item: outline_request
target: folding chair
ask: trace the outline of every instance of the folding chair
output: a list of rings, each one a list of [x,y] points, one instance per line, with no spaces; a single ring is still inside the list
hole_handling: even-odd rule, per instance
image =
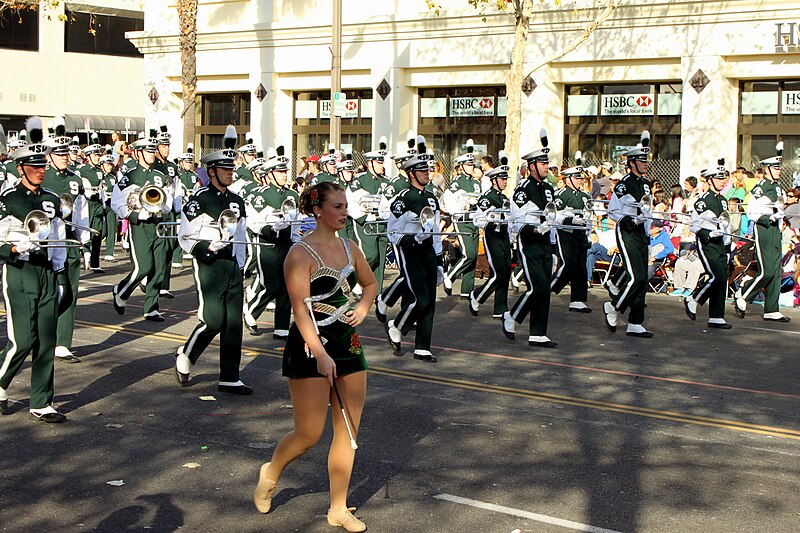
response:
[[[592,272],[592,278],[597,280],[598,283],[602,286],[606,283],[613,273],[621,266],[620,253],[617,251],[610,256],[610,262],[606,261],[597,261]]]
[[[657,293],[666,292],[668,287],[674,285],[673,269],[677,258],[674,254],[669,254],[666,259],[656,270],[654,276],[652,276],[648,282],[650,290]]]

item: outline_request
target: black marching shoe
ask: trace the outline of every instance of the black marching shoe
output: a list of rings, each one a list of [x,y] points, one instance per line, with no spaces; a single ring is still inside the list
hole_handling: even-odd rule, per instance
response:
[[[387,316],[386,314],[381,312],[380,309],[379,303],[380,297],[378,296],[375,301],[375,315],[377,319],[380,323],[385,324],[387,320]]]
[[[434,356],[427,350],[415,350],[413,356],[414,358],[425,362],[435,363],[439,360]]]
[[[642,338],[652,338],[654,335],[654,333],[649,331],[644,331],[640,332],[636,331],[630,331],[626,332],[627,337],[628,336]]]
[[[118,299],[117,292],[118,289],[116,285],[112,290],[112,301],[114,308],[118,315],[124,315],[125,311],[125,306],[123,305],[121,306],[118,304],[117,297]]]
[[[554,341],[550,340],[544,341],[535,341],[529,340],[528,342],[529,346],[533,347],[537,347],[552,348],[556,347],[558,343]]]
[[[713,329],[722,329],[726,330],[728,329],[732,329],[732,325],[728,323],[709,323],[708,322],[707,327]]]
[[[159,293],[159,297],[169,299],[174,299],[175,297],[170,291],[162,289]]]
[[[154,311],[152,312],[144,315],[145,320],[151,321],[154,322],[164,322],[165,320],[162,315],[158,312]]]
[[[3,399],[5,400],[0,400],[0,415],[6,415],[8,410],[8,399]]]
[[[177,359],[182,353],[183,347],[180,347],[176,353],[175,357],[176,363],[174,366],[174,371],[176,380],[181,387],[186,387],[189,382],[189,373],[182,373],[178,370],[177,365]]]
[[[388,321],[385,325],[385,329],[387,334],[387,338],[389,343],[393,350],[394,356],[403,356],[401,341],[397,341],[393,340],[391,330],[399,331],[394,325],[394,321]]]
[[[515,340],[515,330],[514,321],[511,317],[509,311],[503,314],[501,319],[502,323],[501,324],[504,336],[510,340]],[[506,327],[508,323],[510,327]]]
[[[60,423],[66,421],[67,417],[64,414],[56,412],[43,413],[39,413],[31,412],[30,414],[35,418],[40,421],[47,423]]]
[[[768,318],[764,317],[763,320],[772,322],[787,323],[791,321],[791,318],[786,316],[782,316],[778,318]]]
[[[105,270],[99,267],[93,267],[90,269],[92,273],[99,274],[104,274],[105,272]]]
[[[260,333],[257,325],[251,325],[244,322],[244,324],[247,329],[252,336],[256,336],[260,335]]]
[[[690,319],[694,321],[697,317],[696,313],[691,310],[689,306],[689,302],[688,298],[684,298],[683,302],[685,311],[687,315]]]
[[[479,307],[480,305],[478,301],[475,297],[474,294],[470,293],[469,298],[469,302],[468,306],[470,314],[474,317],[477,317],[479,313]]]
[[[239,395],[252,395],[254,389],[242,383],[235,385],[228,385],[218,384],[218,391],[223,392]]]
[[[586,313],[591,313],[592,309],[587,307],[579,308],[570,307],[568,310],[569,312]]]

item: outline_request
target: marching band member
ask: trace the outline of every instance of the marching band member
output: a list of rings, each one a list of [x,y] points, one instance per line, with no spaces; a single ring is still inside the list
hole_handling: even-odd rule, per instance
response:
[[[175,207],[176,216],[178,221],[182,215],[182,208],[183,204],[196,190],[200,186],[200,182],[199,178],[194,170],[195,166],[193,144],[188,142],[186,151],[177,157],[178,175],[178,179],[176,180]],[[179,244],[175,248],[171,260],[171,266],[179,269],[182,265],[183,251]]]
[[[16,187],[19,183],[21,178],[16,162],[12,159],[10,159],[4,163],[0,163],[0,165],[4,168],[0,169],[0,173],[4,173],[4,179],[0,193],[8,189]],[[24,128],[16,136],[9,139],[8,144],[9,153],[13,153],[15,150],[28,144],[27,137],[27,132]]]
[[[379,219],[386,220],[388,216],[389,206],[389,199],[383,194],[388,184],[384,171],[384,159],[386,155],[386,137],[381,137],[379,144],[379,149],[364,154],[367,167],[367,171],[357,176],[346,189],[348,204],[348,212],[354,223],[354,236],[377,280],[379,290],[383,288],[383,283],[387,246],[387,237],[383,231],[386,226],[369,224],[365,226],[365,222],[374,222]]]
[[[49,157],[49,166],[45,173],[43,187],[59,196],[67,195],[72,205],[71,213],[63,209],[61,213],[62,218],[69,218],[71,222],[85,228],[89,223],[89,212],[81,177],[75,172],[69,169],[69,156],[70,138],[65,136],[66,128],[61,117],[56,117],[55,137],[46,141],[52,148]],[[81,263],[81,248],[69,247],[66,253],[66,274],[69,287],[70,305],[58,318],[55,356],[60,360],[73,363],[81,361],[71,353],[74,332],[75,310],[77,302]],[[78,240],[86,245],[89,240],[88,231],[68,226],[65,231],[68,238]]]
[[[442,196],[442,202],[447,212],[451,215],[456,232],[467,235],[457,235],[461,253],[460,258],[451,266],[444,278],[444,290],[448,295],[452,294],[452,282],[462,277],[460,296],[467,299],[474,287],[475,269],[477,264],[479,231],[469,218],[469,212],[475,211],[475,205],[482,192],[480,179],[474,177],[475,168],[474,145],[471,138],[466,142],[466,153],[459,156],[455,159],[456,165],[461,168],[461,173],[454,179],[449,188]]]
[[[336,153],[336,149],[334,145],[330,143],[328,153],[319,158],[319,163],[321,172],[315,176],[312,185],[323,182],[331,182],[341,184],[339,178],[336,166],[337,160]]]
[[[416,153],[416,137],[410,137],[407,142],[407,150],[398,152],[390,157],[394,162],[399,174],[388,181],[383,190],[383,194],[391,203],[395,197],[409,186],[408,176],[403,167],[404,163],[413,157]],[[386,323],[388,309],[395,306],[405,291],[407,285],[401,271],[389,287],[382,291],[376,299],[375,312],[376,318],[382,323]],[[398,257],[397,247],[392,243],[395,257]]]
[[[352,154],[348,151],[345,155],[343,160],[336,163],[335,166],[337,174],[337,182],[345,190],[349,189],[354,181],[355,169],[355,164],[352,158]],[[355,241],[356,240],[355,227],[355,223],[352,216],[348,215],[346,224],[342,234],[345,237]],[[361,291],[359,286],[358,291]]]
[[[30,352],[31,355],[31,388],[29,413],[42,422],[55,423],[66,421],[66,416],[53,408],[54,390],[54,353],[58,315],[70,303],[69,285],[65,271],[66,251],[63,247],[43,247],[21,227],[28,216],[34,209],[43,212],[50,222],[50,233],[45,239],[64,239],[66,235],[64,224],[60,218],[58,196],[42,188],[48,155],[52,149],[50,145],[40,144],[43,134],[40,117],[32,117],[26,124],[32,143],[16,149],[11,155],[21,177],[20,184],[3,192],[0,203],[0,230],[8,241],[0,243],[0,257],[3,261],[3,291],[5,302],[8,341],[0,357],[0,414],[6,415],[9,401],[7,390]]]
[[[562,171],[566,187],[556,191],[554,202],[558,210],[557,223],[572,226],[587,226],[587,230],[564,228],[560,228],[555,231],[558,266],[551,283],[551,291],[558,295],[569,283],[570,287],[570,302],[567,310],[572,312],[587,313],[592,311],[586,304],[588,295],[587,278],[587,251],[590,245],[587,233],[590,220],[584,217],[587,202],[591,201],[590,195],[581,189],[584,179],[581,152],[576,152],[576,166]]]
[[[192,367],[216,335],[220,333],[220,358],[219,391],[242,395],[252,395],[252,388],[244,384],[238,376],[242,350],[243,269],[245,256],[246,228],[245,205],[240,196],[228,190],[233,181],[235,153],[235,137],[226,139],[227,149],[214,152],[203,157],[200,163],[205,164],[210,180],[209,185],[198,190],[184,205],[179,234],[179,242],[185,251],[192,254],[194,271],[199,301],[198,316],[200,321],[176,355],[175,372],[176,379],[181,386],[187,386]],[[220,216],[224,211],[232,212],[235,219],[235,228],[220,227]]]
[[[100,266],[100,252],[102,241],[102,232],[105,224],[103,202],[105,195],[103,188],[104,173],[100,167],[100,158],[104,150],[99,143],[99,136],[93,131],[90,136],[93,142],[82,150],[87,158],[87,162],[77,168],[77,173],[81,176],[83,188],[88,201],[89,225],[95,232],[90,237],[90,248],[88,254],[84,252],[85,269],[100,274],[105,273]]]
[[[246,187],[251,188],[258,186],[252,172],[251,163],[258,158],[258,148],[254,142],[251,132],[245,132],[245,144],[241,146],[237,149],[240,163],[234,171],[233,182],[231,186],[231,191],[243,197],[241,190]],[[226,130],[226,135],[231,135]]]
[[[776,147],[777,155],[759,162],[764,169],[765,177],[757,182],[751,192],[751,198],[747,206],[746,213],[749,219],[755,221],[754,237],[757,256],[757,275],[743,282],[735,295],[735,312],[740,319],[745,317],[747,304],[752,302],[760,291],[764,290],[764,309],[763,320],[789,323],[790,319],[779,312],[779,301],[781,278],[781,223],[784,217],[783,208],[786,198],[786,193],[779,184],[782,162],[783,142],[779,142]]]
[[[257,275],[245,304],[244,317],[245,324],[252,335],[258,334],[257,320],[271,301],[275,301],[274,325],[273,338],[284,340],[288,338],[291,319],[291,306],[284,276],[284,263],[292,244],[300,239],[300,225],[292,223],[301,220],[298,214],[299,196],[295,191],[288,187],[288,159],[284,154],[284,147],[279,145],[276,149],[276,156],[267,161],[260,170],[266,171],[267,182],[264,186],[253,189],[246,201],[247,225],[251,241],[272,243],[275,247],[250,246],[256,260]]]
[[[550,152],[546,131],[542,129],[540,135],[542,147],[524,156],[531,170],[530,179],[521,181],[514,190],[511,203],[511,234],[517,234],[517,249],[522,262],[528,289],[515,303],[510,311],[503,314],[502,328],[505,336],[511,340],[515,340],[515,328],[517,323],[521,324],[529,313],[531,313],[528,342],[529,346],[545,347],[550,348],[558,345],[546,336],[549,315],[552,266],[552,250],[550,236],[551,230],[544,217],[543,211],[546,204],[554,201],[554,190],[547,180]]]
[[[416,329],[414,358],[428,362],[436,362],[437,358],[431,354],[430,350],[436,299],[436,287],[441,281],[444,275],[442,263],[442,248],[441,239],[431,233],[439,228],[440,213],[439,204],[434,194],[424,188],[430,183],[430,161],[433,157],[427,153],[424,136],[417,136],[417,154],[404,162],[403,167],[409,177],[410,187],[401,192],[392,203],[387,229],[388,236],[397,251],[400,274],[407,285],[398,317],[386,323],[389,342],[397,355],[401,355],[401,336],[408,334],[416,321]],[[429,221],[420,221],[420,215],[424,208],[433,210],[434,215]]]
[[[622,255],[625,273],[619,286],[619,293],[603,305],[606,325],[611,332],[616,332],[618,315],[630,308],[626,335],[644,338],[652,338],[654,334],[643,327],[644,317],[645,299],[648,287],[649,232],[650,224],[649,213],[644,210],[641,201],[645,196],[651,197],[651,183],[647,177],[650,134],[646,130],[642,133],[640,145],[624,153],[627,158],[628,174],[624,176],[614,188],[608,209],[610,218],[616,222],[616,232],[618,247]]]
[[[161,217],[172,209],[173,202],[171,194],[166,188],[167,177],[153,167],[158,149],[158,138],[151,137],[134,143],[134,149],[140,152],[139,163],[120,178],[114,188],[111,202],[112,208],[120,219],[127,219],[129,223],[128,233],[131,253],[131,270],[112,290],[112,301],[114,308],[119,315],[124,315],[127,300],[140,282],[147,277],[144,310],[144,319],[162,323],[164,319],[159,310],[159,296],[160,286],[156,284],[158,267],[157,261],[168,259],[162,252],[164,239],[158,239],[156,229]],[[142,199],[142,191],[151,191],[153,200]]]
[[[730,237],[724,235],[720,228],[719,221],[720,214],[728,212],[727,200],[720,193],[727,183],[724,159],[718,159],[718,166],[702,170],[701,177],[708,182],[708,189],[699,196],[693,205],[690,230],[695,233],[699,256],[708,278],[702,285],[694,289],[692,293],[684,299],[685,311],[691,320],[696,320],[697,306],[710,302],[708,328],[729,329],[733,327],[724,320],[727,285],[728,263],[727,249]]]
[[[162,216],[162,222],[175,222],[179,220],[182,203],[181,190],[178,177],[180,170],[177,164],[169,160],[169,155],[171,144],[171,136],[166,125],[162,123],[156,136],[158,143],[155,162],[152,167],[165,176],[165,189],[172,199],[169,211]],[[180,248],[179,243],[174,239],[158,239],[158,246],[159,257],[156,261],[156,271],[153,283],[159,287],[159,297],[174,298],[170,291],[172,259],[176,250]]]
[[[503,192],[508,182],[508,160],[505,153],[501,151],[499,155],[500,166],[487,172],[486,177],[490,180],[491,188],[479,198],[476,211],[473,215],[473,220],[476,227],[483,229],[483,240],[490,271],[490,277],[482,287],[474,289],[470,294],[469,310],[473,316],[477,316],[481,305],[494,293],[493,318],[502,318],[503,314],[508,311],[508,288],[511,271],[511,245],[507,219],[510,206],[509,200]]]
[[[107,148],[104,155],[100,157],[100,167],[103,173],[103,178],[101,187],[103,204],[103,217],[104,223],[101,236],[105,241],[105,253],[104,260],[109,261],[115,261],[114,253],[117,227],[117,220],[116,215],[110,206],[111,198],[110,191],[113,191],[117,178],[114,161],[111,148]]]

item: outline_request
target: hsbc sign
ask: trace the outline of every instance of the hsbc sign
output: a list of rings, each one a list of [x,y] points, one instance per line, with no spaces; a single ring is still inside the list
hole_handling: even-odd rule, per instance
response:
[[[620,95],[605,95],[601,96],[601,115],[606,116],[633,115],[645,115],[650,116],[654,115],[654,99],[652,95],[648,94],[624,94]]]
[[[345,99],[343,105],[343,111],[340,116],[343,118],[358,118],[359,104],[359,100],[355,99]],[[332,106],[330,100],[321,101],[321,118],[326,119],[330,119]]]
[[[449,99],[449,116],[454,117],[495,116],[495,97],[455,97]]]

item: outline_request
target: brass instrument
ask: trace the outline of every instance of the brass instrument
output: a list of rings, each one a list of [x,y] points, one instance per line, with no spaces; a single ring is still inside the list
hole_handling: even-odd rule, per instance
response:
[[[152,214],[156,214],[161,213],[166,205],[167,193],[165,189],[156,185],[151,184],[130,192],[127,199],[127,206],[129,210],[134,211],[144,210]]]
[[[729,232],[731,223],[729,211],[723,211],[717,219],[717,223],[718,229],[722,234],[723,236],[727,236],[739,240],[743,240],[747,241],[754,242],[754,239],[749,238],[733,234]]]
[[[65,225],[72,227],[79,230],[88,231],[92,234],[96,235],[100,235],[100,231],[94,229],[89,227],[66,220],[72,212],[74,207],[74,201],[70,194],[65,193],[59,196],[60,205],[60,209],[62,216],[61,218]]]
[[[459,235],[472,235],[472,233],[466,232],[436,232],[432,231],[435,221],[435,212],[432,207],[427,206],[421,209],[419,216],[417,220],[422,227],[421,231],[427,234],[434,236]],[[389,235],[415,235],[420,232],[412,232],[390,231]]]
[[[206,227],[212,227],[218,230],[220,240],[225,241],[231,244],[255,245],[269,247],[274,247],[274,244],[257,241],[244,241],[232,240],[238,225],[238,219],[234,211],[230,209],[226,209],[221,212],[216,222],[203,226]],[[167,228],[179,224],[167,222],[158,224],[156,230],[158,238],[176,239],[180,237],[173,235],[165,235],[163,228]],[[209,239],[186,235],[180,239],[190,241],[200,241]]]
[[[298,208],[293,197],[289,197],[282,201],[280,209],[282,219],[279,219],[266,224],[271,225],[281,222],[290,226],[295,225],[301,225],[305,224],[305,220],[295,220],[298,213]]]
[[[59,240],[46,238],[50,235],[52,228],[52,222],[42,210],[31,210],[23,221],[23,227],[28,237],[28,241],[39,244],[41,248],[72,247],[83,247],[82,243],[73,239],[63,239]],[[4,241],[10,244],[16,244],[22,241],[9,240]]]
[[[524,225],[532,225],[537,226],[546,225],[554,229],[567,229],[586,230],[589,228],[585,225],[574,225],[558,224],[556,223],[558,212],[556,204],[551,201],[545,205],[544,209],[537,211],[533,211],[526,213],[526,217]],[[541,222],[528,221],[528,216],[532,216],[543,217],[545,220]]]

